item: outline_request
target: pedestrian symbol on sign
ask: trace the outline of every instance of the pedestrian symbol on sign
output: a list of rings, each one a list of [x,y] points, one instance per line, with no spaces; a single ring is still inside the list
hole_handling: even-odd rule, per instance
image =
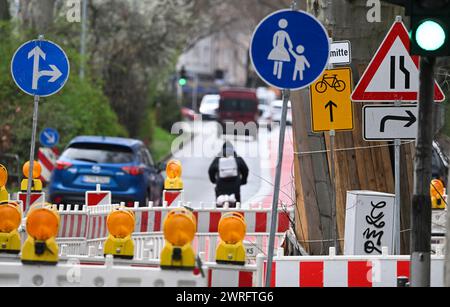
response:
[[[288,25],[288,21],[285,19],[281,19],[278,24],[278,25],[281,30],[277,31],[273,37],[273,48],[268,57],[268,60],[274,61],[274,68],[273,73],[278,79],[282,78],[283,63],[291,63],[291,54],[295,61],[295,65],[293,79],[295,81],[298,75],[302,81],[303,79],[304,72],[306,67],[310,68],[310,65],[307,59],[304,55],[305,50],[304,46],[300,45],[297,46],[296,51],[293,50],[294,47],[291,39],[288,33],[283,29],[286,29]],[[286,42],[288,46],[288,49],[286,49]]]
[[[322,73],[326,67],[328,61],[330,48],[328,35],[322,24],[313,16],[305,12],[290,10],[281,10],[270,15],[263,20],[256,29],[252,39],[250,54],[253,64],[258,75],[267,83],[278,88],[296,90],[306,87],[315,81]]]

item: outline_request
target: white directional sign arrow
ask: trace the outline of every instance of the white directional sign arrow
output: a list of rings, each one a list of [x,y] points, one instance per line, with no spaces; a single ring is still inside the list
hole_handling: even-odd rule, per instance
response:
[[[364,107],[364,139],[368,141],[382,141],[399,139],[406,140],[414,140],[417,138],[418,126],[418,109],[417,105],[403,105],[399,106],[389,105],[368,105]]]
[[[44,136],[47,138],[47,142],[52,144],[56,142],[56,136],[52,133],[44,132]]]
[[[38,45],[33,50],[28,53],[28,59],[33,58],[33,72],[32,89],[34,90],[38,89],[38,83],[40,78],[46,76],[50,77],[52,78],[48,81],[52,83],[58,80],[62,76],[62,72],[54,65],[49,65],[51,70],[39,71],[40,57],[44,60],[46,59],[46,55]]]

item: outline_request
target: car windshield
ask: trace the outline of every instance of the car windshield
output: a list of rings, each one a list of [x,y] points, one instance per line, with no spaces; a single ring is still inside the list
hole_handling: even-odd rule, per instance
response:
[[[63,154],[62,157],[67,159],[87,162],[94,163],[119,164],[123,164],[130,163],[134,161],[134,157],[132,149],[124,146],[114,145],[101,144],[83,143],[72,144]]]
[[[221,111],[230,112],[255,112],[256,110],[256,101],[252,100],[238,99],[223,99],[222,101],[221,99],[220,109]]]

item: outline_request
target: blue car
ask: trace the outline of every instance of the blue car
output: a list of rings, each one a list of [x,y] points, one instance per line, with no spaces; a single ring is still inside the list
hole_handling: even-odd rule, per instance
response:
[[[164,182],[161,167],[157,167],[145,145],[141,141],[131,139],[108,137],[80,136],[71,141],[57,162],[56,167],[52,174],[49,189],[51,202],[55,204],[72,204],[81,205],[85,203],[85,192],[95,190],[98,183],[102,190],[111,190],[113,203],[125,202],[127,206],[133,206],[136,201],[142,206],[147,206],[150,200],[157,206],[162,205],[162,194]]]

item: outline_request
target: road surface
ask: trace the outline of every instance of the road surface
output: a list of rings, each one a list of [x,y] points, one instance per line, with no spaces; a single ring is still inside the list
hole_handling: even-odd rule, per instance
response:
[[[174,158],[180,160],[183,166],[183,177],[185,188],[184,199],[194,208],[199,208],[202,204],[206,207],[213,207],[215,202],[214,186],[209,180],[208,169],[215,156],[219,153],[225,140],[230,140],[235,147],[238,154],[244,158],[250,170],[248,182],[241,190],[243,207],[246,208],[260,204],[267,208],[271,208],[276,161],[278,147],[279,129],[274,129],[271,133],[266,129],[261,129],[257,142],[250,137],[240,137],[228,136],[221,138],[217,137],[217,124],[213,122],[193,123],[192,129],[196,135],[190,143],[185,144],[182,149],[174,154]],[[285,144],[281,194],[280,197],[284,204],[292,204],[293,195],[292,166],[293,160],[292,131],[288,127]]]

